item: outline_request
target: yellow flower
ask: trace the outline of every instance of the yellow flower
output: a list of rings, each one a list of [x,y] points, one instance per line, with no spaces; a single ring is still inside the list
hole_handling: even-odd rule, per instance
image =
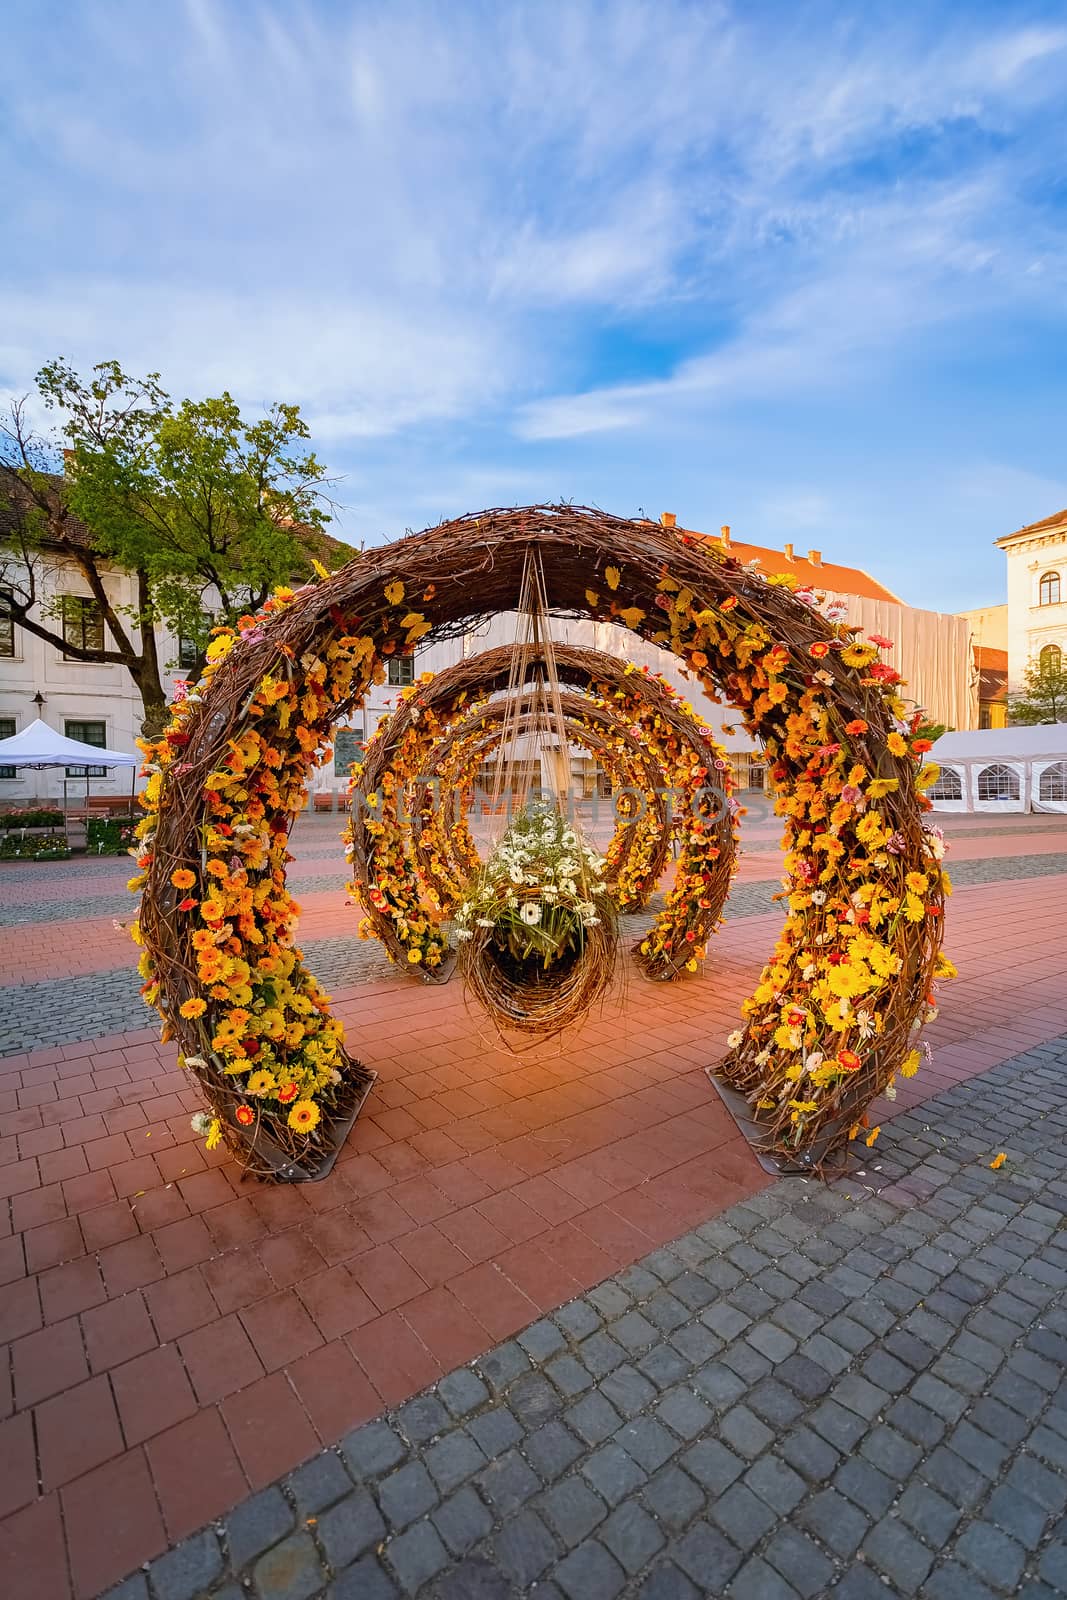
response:
[[[216,1148],[220,1143],[222,1139],[222,1125],[219,1119],[215,1118],[212,1122],[206,1138],[205,1145],[206,1149],[210,1151]]]
[[[894,756],[903,757],[907,752],[907,745],[903,737],[898,732],[894,731],[888,735],[887,742],[887,746],[889,750]]]
[[[407,959],[410,964],[418,964],[422,959],[422,951],[417,947],[411,947],[408,951]]]
[[[311,564],[314,571],[319,578],[326,580],[331,576],[328,570],[321,562],[314,558],[312,558]]]
[[[190,870],[182,868],[174,871],[171,875],[170,880],[174,887],[181,889],[186,889],[191,887],[195,884],[196,880],[195,874]]]
[[[613,591],[617,589],[619,585],[621,577],[620,570],[613,566],[608,566],[605,570],[605,580],[609,588]]]
[[[869,799],[875,799],[883,797],[899,788],[899,780],[895,778],[890,779],[880,778],[871,781],[866,792]]]
[[[401,581],[395,580],[385,586],[384,594],[390,605],[397,605],[403,600],[405,592],[404,585]]]
[[[318,1106],[308,1100],[299,1100],[293,1104],[288,1117],[288,1125],[298,1132],[309,1133],[316,1127],[320,1120],[320,1112]]]
[[[1005,1152],[1002,1151],[988,1164],[992,1170],[997,1170],[1004,1165],[1007,1158]]]
[[[194,997],[184,1002],[180,1008],[180,1015],[186,1018],[195,1019],[203,1015],[206,1010],[206,1003],[202,998]]]
[[[628,628],[635,631],[639,623],[645,618],[646,612],[635,606],[619,610],[618,615]]]
[[[599,595],[591,589],[586,589],[585,596],[587,601],[591,607],[596,608],[599,604]]]
[[[899,1069],[902,1076],[906,1078],[910,1078],[914,1076],[918,1069],[920,1061],[920,1054],[918,1050],[912,1050],[904,1059],[901,1064]]]
[[[880,1134],[880,1124],[870,1131],[866,1138],[865,1143],[868,1148],[872,1148]]]

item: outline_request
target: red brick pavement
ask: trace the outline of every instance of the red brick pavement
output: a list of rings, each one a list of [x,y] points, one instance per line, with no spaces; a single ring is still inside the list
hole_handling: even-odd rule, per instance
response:
[[[206,1154],[188,1126],[198,1097],[150,1030],[0,1060],[0,1505],[0,1540],[12,1573],[5,1600],[89,1597],[364,1420],[568,1298],[768,1182],[704,1078],[772,940],[776,917],[744,918],[715,944],[708,973],[678,985],[652,986],[636,976],[574,1037],[516,1058],[501,1048],[485,1019],[468,1013],[458,986],[421,987],[400,978],[336,995],[353,1047],[381,1076],[332,1176],[321,1184],[275,1189],[244,1182],[230,1160]],[[1060,937],[1065,876],[963,889],[950,904],[949,941],[962,978],[945,990],[944,1012],[930,1030],[935,1062],[902,1089],[892,1113],[1067,1029]],[[349,913],[310,900],[304,931],[340,932]]]

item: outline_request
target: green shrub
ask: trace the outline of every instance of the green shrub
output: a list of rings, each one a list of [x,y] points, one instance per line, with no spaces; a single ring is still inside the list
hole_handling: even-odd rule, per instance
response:
[[[90,817],[87,824],[87,851],[91,854],[123,854],[136,842],[134,831],[139,818],[134,816],[108,817]]]
[[[59,809],[39,807],[7,811],[0,813],[0,830],[14,830],[35,827],[55,827],[62,826],[63,816]]]

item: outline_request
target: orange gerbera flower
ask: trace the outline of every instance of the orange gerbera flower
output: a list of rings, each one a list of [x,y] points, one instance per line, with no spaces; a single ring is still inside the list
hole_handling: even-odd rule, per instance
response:
[[[179,1009],[182,1017],[194,1019],[203,1015],[206,1010],[206,1003],[202,998],[194,997],[184,1002]]]
[[[279,1085],[276,1098],[284,1104],[287,1104],[297,1099],[299,1092],[298,1086],[295,1082],[289,1081]]]
[[[238,1123],[243,1126],[249,1126],[253,1124],[255,1120],[255,1113],[253,1109],[246,1105],[241,1105],[236,1108],[235,1114],[235,1118]]]
[[[196,883],[196,875],[187,868],[180,868],[172,872],[170,880],[173,886],[179,889],[189,889]]]

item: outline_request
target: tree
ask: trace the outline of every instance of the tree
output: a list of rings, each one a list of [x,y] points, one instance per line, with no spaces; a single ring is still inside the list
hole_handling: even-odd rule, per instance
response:
[[[26,403],[17,403],[0,437],[0,488],[6,488],[6,520],[0,527],[0,554],[6,551],[11,572],[4,572],[8,609],[17,624],[62,648],[75,659],[122,663],[142,694],[146,731],[157,731],[166,716],[155,630],[159,621],[196,647],[189,671],[199,673],[211,627],[256,609],[279,583],[310,574],[311,557],[336,544],[321,533],[328,518],[325,470],[305,444],[310,432],[295,405],[274,404],[259,421],[246,422],[231,395],[174,404],[154,373],[142,379],[129,376],[116,361],[98,364],[87,381],[60,359],[38,373],[38,390],[45,405],[64,413],[65,477],[55,477],[56,451],[26,428]],[[107,635],[101,646],[72,647],[57,627],[58,615],[41,604],[40,561],[46,549],[70,558],[82,572],[101,612]],[[138,599],[124,614],[108,602],[103,574],[112,565],[134,574]]]
[[[1024,689],[1009,695],[1010,723],[1028,725],[1067,721],[1067,670],[1062,666],[1062,657],[1059,664],[1032,661],[1024,674]]]

